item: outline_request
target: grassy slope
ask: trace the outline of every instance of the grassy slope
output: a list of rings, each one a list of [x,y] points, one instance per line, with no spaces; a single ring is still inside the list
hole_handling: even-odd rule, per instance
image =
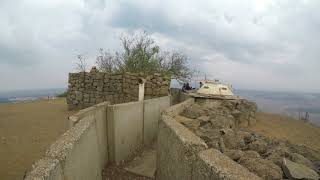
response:
[[[67,130],[67,117],[75,112],[67,112],[67,106],[64,98],[60,98],[55,100],[42,100],[31,102],[26,102],[14,104],[1,104],[0,109],[0,179],[22,179],[25,171],[30,168],[33,162],[41,157],[52,142],[61,134]]]
[[[289,141],[296,144],[301,144],[309,147],[315,149],[320,150],[320,127],[317,127],[309,123],[305,123],[285,116],[278,115],[267,113],[263,113],[259,112],[257,115],[257,123],[249,128],[255,131],[266,136]]]

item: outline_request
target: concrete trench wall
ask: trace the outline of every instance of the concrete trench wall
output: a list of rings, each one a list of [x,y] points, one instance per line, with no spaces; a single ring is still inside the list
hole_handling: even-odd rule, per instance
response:
[[[168,96],[167,96],[159,98],[146,100],[144,102],[144,110],[143,139],[145,145],[147,145],[151,143],[156,139],[158,132],[158,127],[161,113],[170,106],[170,97]],[[154,118],[154,117],[158,117],[159,118]]]
[[[156,178],[159,180],[177,180],[181,179],[188,180],[226,179],[231,180],[261,179],[259,177],[253,174],[246,169],[218,151],[214,149],[209,149],[205,142],[181,124],[174,119],[179,114],[187,107],[194,103],[194,99],[192,98],[179,104],[172,106],[163,112],[159,124],[157,159],[157,171]]]
[[[171,99],[171,104],[173,105],[183,102],[191,97],[187,94],[183,92],[182,91],[180,88],[170,88],[170,94],[172,98]]]
[[[102,169],[109,163],[119,163],[132,155],[136,149],[151,142],[157,134],[157,126],[155,126],[160,117],[161,110],[167,109],[170,105],[170,96],[155,99],[121,104],[111,105],[107,102],[101,103],[80,111],[69,118],[70,124],[70,129],[58,138],[58,140],[51,145],[45,154],[43,158],[35,162],[31,171],[27,173],[26,179],[31,180],[35,179],[50,180],[73,180],[102,179]]]
[[[108,128],[108,140],[110,145],[109,152],[109,156],[111,161],[117,164],[123,160],[129,158],[132,153],[143,145],[143,101],[136,102],[127,103],[109,106],[107,112],[108,116],[108,120],[107,124]]]

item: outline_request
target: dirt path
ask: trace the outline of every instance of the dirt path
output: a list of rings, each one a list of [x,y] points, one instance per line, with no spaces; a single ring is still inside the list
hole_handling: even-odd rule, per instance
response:
[[[287,140],[295,144],[302,144],[311,148],[315,149],[320,150],[320,128],[313,125],[284,116],[266,113],[257,113],[257,123],[249,128],[268,137],[273,137],[279,139]]]
[[[13,104],[1,104],[0,109],[0,179],[6,180],[6,179],[10,180],[19,179],[21,180],[26,170],[31,167],[32,163],[43,155],[47,147],[61,134],[66,131],[68,123],[66,118],[70,115],[74,113],[67,110],[65,99],[58,99],[54,100],[43,100]]]

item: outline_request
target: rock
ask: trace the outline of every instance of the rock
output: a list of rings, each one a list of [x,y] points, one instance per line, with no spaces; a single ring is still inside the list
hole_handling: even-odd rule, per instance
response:
[[[243,151],[239,150],[227,150],[223,153],[226,155],[230,158],[235,161],[237,161],[243,156],[244,156],[245,153]]]
[[[207,122],[211,119],[210,118],[209,116],[201,116],[197,118],[197,119],[201,121]]]
[[[287,143],[287,145],[292,153],[293,152],[300,154],[301,155],[302,155],[308,159],[313,162],[318,161],[320,161],[320,152],[316,150],[312,149],[302,145],[298,145]]]
[[[313,163],[315,167],[317,172],[320,173],[320,161],[317,161]]]
[[[226,149],[223,138],[220,138],[219,141],[218,145],[219,143],[219,148],[222,153],[223,153],[227,150]]]
[[[213,128],[221,129],[224,128],[231,128],[231,129],[235,127],[235,123],[233,119],[230,118],[225,116],[226,115],[218,115],[218,114],[210,118],[210,122],[211,122]]]
[[[225,146],[229,149],[240,149],[245,146],[244,140],[239,136],[237,136],[237,133],[231,129],[221,129],[220,131],[222,135],[222,137],[224,141]]]
[[[238,131],[237,134],[239,136],[246,141],[246,139],[250,139],[252,135],[250,132],[242,131]],[[249,144],[251,142],[250,140]]]
[[[288,159],[284,158],[283,160],[282,167],[283,171],[288,178],[291,179],[302,179],[317,180],[320,178],[318,174],[313,170],[301,164],[296,163],[291,161]]]
[[[268,144],[263,140],[262,139],[258,139],[254,141],[247,145],[248,147],[248,149],[256,151],[260,154],[262,154],[266,153],[268,148]]]
[[[240,112],[242,111],[237,110],[233,110],[231,113],[232,117],[233,115],[235,119],[239,119],[242,113]]]
[[[181,114],[183,116],[188,117],[186,118],[196,119],[201,116],[205,115],[205,113],[202,109],[200,105],[196,104],[192,104],[192,105],[184,110]]]
[[[316,169],[313,163],[309,160],[303,156],[297,153],[290,153],[289,155],[289,159],[294,162],[300,164],[302,164],[312,169],[316,170]]]
[[[290,153],[287,147],[281,145],[277,146],[272,148],[273,149],[268,150],[268,152],[264,154],[268,157],[266,159],[270,160],[280,167],[281,167],[283,158],[286,157],[288,157]]]
[[[245,167],[250,171],[256,174],[262,178],[265,179],[282,179],[282,172],[281,168],[273,163],[272,161],[263,159],[261,158],[246,158],[242,157],[241,159],[240,157],[239,163]]]
[[[255,151],[248,150],[250,151],[244,151],[244,153],[242,157],[243,158],[259,158],[262,156],[258,155],[260,154]]]

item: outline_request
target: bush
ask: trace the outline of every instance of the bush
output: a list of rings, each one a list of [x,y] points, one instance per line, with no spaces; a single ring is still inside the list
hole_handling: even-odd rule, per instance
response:
[[[68,94],[66,90],[65,92],[64,92],[60,94],[56,95],[56,97],[61,97],[59,98],[63,97],[67,97],[67,93]]]

